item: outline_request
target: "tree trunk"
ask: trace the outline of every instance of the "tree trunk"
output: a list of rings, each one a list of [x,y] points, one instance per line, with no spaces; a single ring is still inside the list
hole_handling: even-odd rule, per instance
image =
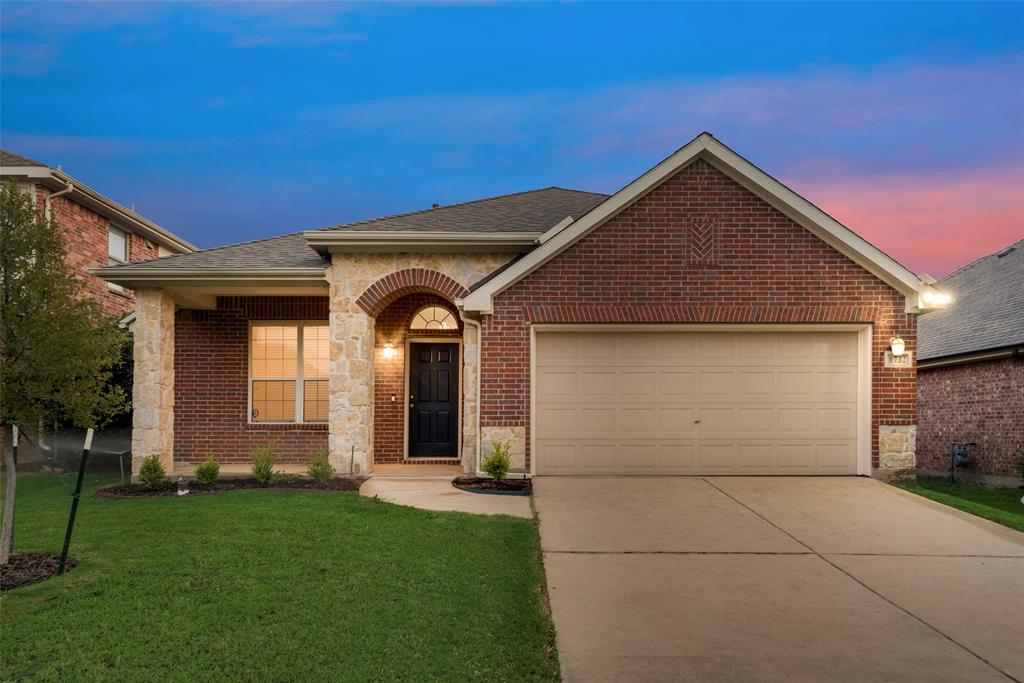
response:
[[[13,450],[7,448],[6,439],[6,426],[0,426],[0,450],[3,454],[5,483],[3,506],[2,529],[0,533],[0,565],[6,565],[9,559],[11,542],[13,531],[16,487],[16,469],[14,459]]]

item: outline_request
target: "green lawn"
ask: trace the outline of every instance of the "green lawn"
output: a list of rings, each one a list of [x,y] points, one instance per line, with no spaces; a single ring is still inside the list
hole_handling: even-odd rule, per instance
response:
[[[1018,488],[1002,488],[963,482],[949,483],[948,479],[943,478],[919,476],[916,482],[903,486],[909,491],[947,505],[1024,532],[1024,505],[1020,500],[1024,492]]]
[[[410,680],[553,680],[559,678],[551,622],[542,610],[539,587],[542,580],[535,526],[526,520],[421,511],[378,502],[350,493],[239,491],[212,496],[154,499],[114,500],[83,497],[71,553],[81,564],[63,577],[7,592],[0,599],[0,648],[4,680]],[[16,551],[60,551],[73,477],[37,475],[19,477],[15,547]],[[89,476],[88,491],[111,481]]]

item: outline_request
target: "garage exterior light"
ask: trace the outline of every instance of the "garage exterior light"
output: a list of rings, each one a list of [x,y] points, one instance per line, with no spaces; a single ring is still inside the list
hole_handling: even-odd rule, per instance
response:
[[[890,347],[893,357],[901,357],[904,355],[906,346],[904,340],[897,336],[890,339]]]

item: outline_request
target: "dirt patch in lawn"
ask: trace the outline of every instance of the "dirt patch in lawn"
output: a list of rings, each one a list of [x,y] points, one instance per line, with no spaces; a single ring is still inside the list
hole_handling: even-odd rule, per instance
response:
[[[0,567],[0,591],[5,591],[45,580],[57,574],[59,567],[60,556],[47,553],[21,553],[11,555],[8,563]],[[75,566],[76,562],[69,558],[66,563],[65,570],[69,570]]]
[[[209,495],[227,491],[251,489],[272,490],[288,490],[328,492],[335,491],[357,491],[366,478],[360,477],[337,477],[322,483],[306,477],[297,477],[264,485],[259,483],[253,478],[240,478],[226,479],[211,486],[203,486],[194,481],[188,481],[187,495]],[[144,487],[138,484],[118,485],[97,489],[95,496],[103,498],[171,497],[180,496],[177,483],[172,483],[165,487]]]
[[[458,477],[451,483],[458,489],[476,493],[515,495],[530,495],[532,491],[532,481],[528,479],[506,479],[500,482],[490,478],[472,477]]]

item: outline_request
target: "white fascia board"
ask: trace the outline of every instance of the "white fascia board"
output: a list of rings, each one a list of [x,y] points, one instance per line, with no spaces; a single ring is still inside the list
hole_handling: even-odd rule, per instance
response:
[[[0,168],[0,177],[8,177],[6,176],[40,179],[46,179],[52,177],[49,168],[44,166],[4,166]]]
[[[386,251],[392,252],[402,250],[421,251],[450,250],[471,250],[524,251],[534,246],[541,232],[436,232],[414,231],[341,231],[319,230],[303,232],[303,235],[310,247],[321,253],[335,252]]]
[[[908,295],[918,292],[922,283],[918,276],[805,199],[709,135],[706,148],[712,164],[778,209],[804,227],[898,290]]]
[[[132,270],[128,267],[118,267],[91,269],[90,273],[107,281],[129,287],[152,286],[173,283],[180,286],[191,283],[267,283],[269,287],[279,283],[295,283],[326,282],[326,270],[322,268],[235,269],[204,269],[164,268],[147,271]]]
[[[543,244],[548,241],[562,230],[573,222],[574,218],[570,215],[568,215],[545,232],[536,240],[538,244]]]
[[[54,170],[52,176],[63,183],[72,183],[74,187],[71,197],[115,222],[121,227],[180,253],[189,253],[198,251],[198,247],[113,200],[91,188],[63,171]]]
[[[785,186],[744,159],[706,132],[702,134],[574,222],[562,227],[560,231],[498,276],[465,298],[464,304],[467,311],[491,313],[493,297],[525,276],[611,218],[699,157],[705,159],[790,217],[906,296],[908,312],[914,312],[920,303],[921,282],[917,276]]]

